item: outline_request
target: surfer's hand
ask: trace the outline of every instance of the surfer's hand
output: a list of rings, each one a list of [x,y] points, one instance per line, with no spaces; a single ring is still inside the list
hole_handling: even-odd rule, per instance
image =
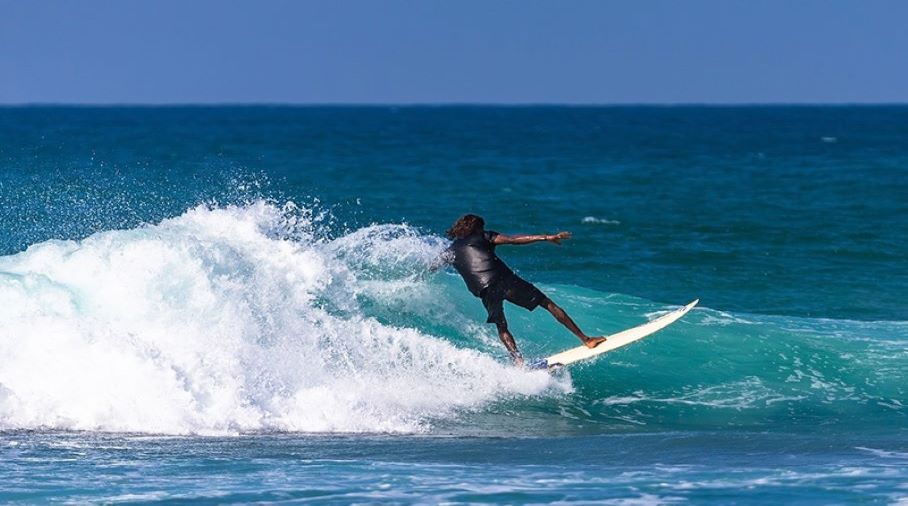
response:
[[[571,238],[571,233],[566,231],[562,231],[554,235],[547,236],[547,241],[560,245],[562,240],[566,240]]]

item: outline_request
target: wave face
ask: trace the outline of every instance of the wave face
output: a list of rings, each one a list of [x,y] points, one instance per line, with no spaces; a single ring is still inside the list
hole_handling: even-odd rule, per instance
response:
[[[404,225],[373,225],[332,239],[317,230],[311,210],[259,202],[243,206],[198,207],[156,225],[98,233],[80,241],[46,241],[0,261],[0,429],[45,428],[179,434],[203,434],[272,431],[331,432],[577,433],[661,429],[773,428],[790,430],[904,428],[908,419],[908,324],[734,314],[699,308],[663,333],[557,376],[511,368],[491,326],[483,324],[482,308],[453,273],[432,275],[426,270],[446,243]],[[671,307],[653,302],[566,285],[541,286],[589,332],[606,333],[637,325]],[[527,356],[544,356],[577,343],[546,314],[508,308],[508,317],[521,347]]]
[[[162,433],[213,433],[255,431],[407,432],[425,430],[431,420],[477,409],[498,398],[562,392],[570,386],[540,373],[524,373],[484,355],[417,330],[381,323],[359,306],[363,294],[396,290],[415,281],[414,275],[444,247],[439,240],[421,237],[405,226],[373,226],[332,241],[315,238],[305,214],[260,202],[246,207],[197,208],[153,226],[95,234],[81,241],[47,241],[0,262],[0,383],[0,428],[51,428]]]

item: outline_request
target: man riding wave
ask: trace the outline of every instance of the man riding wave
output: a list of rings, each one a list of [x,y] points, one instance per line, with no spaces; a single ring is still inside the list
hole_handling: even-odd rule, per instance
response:
[[[605,341],[605,337],[591,337],[586,335],[564,311],[534,285],[516,275],[494,252],[497,245],[520,245],[545,241],[557,244],[572,237],[568,231],[552,235],[520,235],[508,236],[492,231],[485,231],[483,217],[467,213],[457,220],[445,234],[454,241],[442,257],[445,262],[451,264],[463,278],[470,292],[481,300],[488,313],[487,323],[496,324],[500,339],[518,365],[523,365],[523,359],[508,328],[502,304],[505,300],[531,311],[541,305],[588,347],[592,348]]]

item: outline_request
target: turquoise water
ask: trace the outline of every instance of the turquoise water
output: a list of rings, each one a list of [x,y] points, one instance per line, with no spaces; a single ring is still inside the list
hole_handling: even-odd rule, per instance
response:
[[[0,442],[0,501],[17,501],[408,502],[779,503],[908,502],[908,305],[903,301],[908,280],[908,107],[875,107],[619,107],[615,108],[355,107],[4,108],[0,118]],[[702,305],[661,334],[555,376],[513,368],[478,302],[453,272],[433,274],[425,269],[446,244],[441,233],[459,213],[484,214],[489,227],[503,232],[574,232],[571,242],[499,249],[503,259],[556,300],[590,333],[610,333],[639,323],[698,297]],[[577,343],[546,314],[506,309],[519,346],[527,356],[543,356]]]

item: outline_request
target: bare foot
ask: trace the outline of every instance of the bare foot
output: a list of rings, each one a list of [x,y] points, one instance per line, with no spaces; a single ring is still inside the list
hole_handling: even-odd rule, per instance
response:
[[[584,340],[584,345],[589,348],[594,348],[601,343],[606,341],[606,337],[591,337]]]

